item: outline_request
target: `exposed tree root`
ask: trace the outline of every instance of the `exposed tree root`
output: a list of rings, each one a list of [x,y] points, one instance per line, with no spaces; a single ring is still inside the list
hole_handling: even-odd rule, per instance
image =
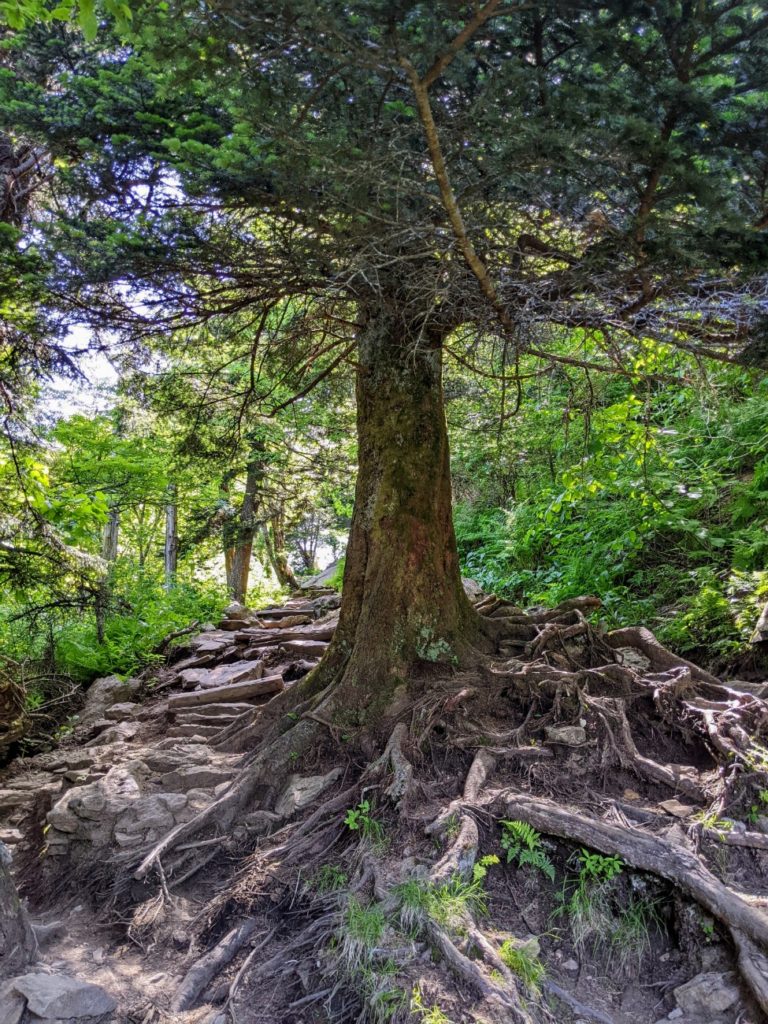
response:
[[[230,931],[188,971],[172,1002],[174,1013],[194,1006],[217,973],[256,935],[255,912],[280,921],[235,971],[225,1011],[235,1013],[239,990],[269,983],[287,1014],[320,1002],[334,1024],[356,1020],[371,994],[362,991],[362,978],[376,974],[378,959],[393,959],[411,985],[406,951],[375,948],[357,975],[353,960],[339,969],[350,907],[378,907],[390,923],[401,913],[395,894],[403,876],[435,891],[458,880],[470,881],[494,811],[570,843],[618,856],[632,869],[660,876],[687,894],[731,933],[742,978],[768,1015],[768,915],[717,878],[709,841],[697,853],[680,843],[714,840],[726,857],[756,858],[768,848],[768,836],[751,829],[720,831],[717,816],[744,816],[751,794],[768,787],[768,760],[755,744],[768,730],[768,704],[723,684],[712,675],[667,651],[647,629],[601,632],[584,617],[600,606],[595,598],[577,598],[554,609],[527,613],[503,600],[488,597],[476,606],[497,641],[497,656],[478,655],[459,671],[427,665],[412,695],[377,711],[377,721],[353,737],[334,683],[320,672],[305,696],[298,689],[239,719],[212,740],[217,749],[238,750],[255,743],[226,792],[190,821],[174,829],[145,854],[134,875],[141,880],[155,870],[163,888],[160,905],[224,847],[243,856],[230,881],[206,906],[205,927],[218,936],[231,913],[248,920]],[[438,952],[444,966],[480,999],[491,1018],[526,1024],[552,1019],[514,974],[481,924],[466,913],[460,932],[422,910],[421,937]],[[343,758],[345,774],[310,807],[291,816],[274,809],[289,774],[325,774]],[[393,842],[391,853],[345,825],[345,815],[371,796],[379,824]],[[673,795],[698,805],[703,817],[675,842],[651,832],[669,828],[674,819],[663,809]],[[586,1004],[553,979],[541,985],[580,1016],[612,1024],[610,1014]],[[308,880],[326,867],[344,877],[343,891],[319,894]],[[234,825],[254,811],[259,816],[258,836]],[[610,808],[611,822],[591,814],[597,805]],[[625,648],[635,648],[643,657],[621,657]]]
[[[756,965],[765,959],[754,947],[768,948],[768,916],[748,903],[713,876],[695,855],[680,847],[633,828],[621,828],[564,808],[555,802],[519,793],[508,793],[503,797],[508,815],[527,822],[541,831],[579,842],[604,853],[618,855],[629,865],[665,878],[687,892],[711,914],[729,928],[747,969],[744,978],[761,1006],[768,1011],[768,977]]]
[[[235,927],[212,949],[193,964],[182,981],[172,999],[170,1008],[172,1012],[180,1012],[192,1007],[200,994],[221,969],[233,960],[235,956],[256,930],[258,921],[251,919]]]

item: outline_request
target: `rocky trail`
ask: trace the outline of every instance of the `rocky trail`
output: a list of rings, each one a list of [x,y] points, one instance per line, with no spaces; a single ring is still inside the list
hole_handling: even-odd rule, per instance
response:
[[[768,1012],[768,749],[756,742],[768,720],[759,684],[722,683],[662,648],[646,629],[596,633],[583,616],[598,603],[589,598],[527,613],[473,590],[474,607],[489,618],[504,619],[507,633],[485,675],[457,672],[401,716],[383,753],[370,764],[339,725],[316,718],[325,739],[288,752],[289,771],[262,774],[247,806],[224,826],[204,812],[225,803],[251,765],[254,723],[317,664],[332,638],[338,617],[339,595],[318,590],[257,613],[232,605],[220,625],[176,640],[163,665],[127,681],[112,676],[92,683],[74,729],[52,751],[13,761],[0,775],[0,851],[27,903],[38,950],[30,963],[15,949],[0,951],[0,1024],[166,1024],[318,1024],[322,1021],[531,1022],[622,1024],[758,1024]],[[640,704],[656,708],[657,718],[644,726],[634,712]],[[179,836],[169,855],[156,850],[174,828]],[[286,737],[299,712],[284,713]]]
[[[339,599],[333,590],[255,614],[233,605],[218,628],[210,627],[172,651],[166,666],[139,679],[102,678],[91,685],[75,728],[54,751],[15,761],[0,774],[0,842],[12,853],[21,888],[30,894],[40,959],[21,980],[13,981],[0,998],[0,1023],[62,1019],[62,1006],[72,1020],[151,1021],[154,1005],[164,1011],[192,937],[188,927],[216,883],[208,876],[195,897],[193,876],[205,869],[205,858],[169,882],[170,889],[193,893],[174,901],[176,916],[168,925],[169,943],[143,942],[140,926],[127,929],[94,912],[93,899],[111,901],[111,855],[143,847],[214,800],[230,783],[243,754],[225,752],[208,744],[215,737],[237,736],[238,721],[308,672],[319,659],[333,633]],[[289,814],[313,798],[320,783],[297,782],[284,796],[280,809]],[[260,825],[244,820],[241,827],[243,838]],[[101,986],[101,996],[87,985]]]

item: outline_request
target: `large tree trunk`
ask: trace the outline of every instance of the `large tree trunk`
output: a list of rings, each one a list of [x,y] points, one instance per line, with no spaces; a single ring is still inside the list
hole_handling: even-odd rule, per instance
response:
[[[36,952],[36,942],[26,912],[19,899],[10,872],[11,856],[7,846],[0,842],[0,977],[25,966],[32,959]]]
[[[360,329],[356,392],[359,459],[354,512],[346,557],[341,611],[338,629],[321,668],[307,679],[305,689],[311,692],[336,680],[335,695],[359,717],[360,724],[371,723],[373,711],[384,708],[398,685],[413,678],[413,670],[427,662],[460,663],[480,636],[480,624],[463,591],[452,519],[448,441],[442,395],[442,337],[407,324],[397,307],[365,311]]]

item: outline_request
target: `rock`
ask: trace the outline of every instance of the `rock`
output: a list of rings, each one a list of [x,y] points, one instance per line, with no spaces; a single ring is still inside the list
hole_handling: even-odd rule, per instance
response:
[[[675,1020],[684,1017],[683,1011],[679,1008],[675,1008],[667,1016],[667,1020]]]
[[[569,959],[564,961],[562,965],[563,969],[571,972],[575,972],[579,970],[579,966],[578,962],[574,959]]]
[[[109,728],[107,728],[85,744],[87,747],[107,745],[118,743],[129,742],[135,737],[138,732],[140,727],[138,722],[120,721],[115,724],[109,723]]]
[[[17,790],[5,789],[0,791],[0,811],[10,810],[30,802],[33,798],[33,794]]]
[[[674,798],[660,802],[658,806],[668,813],[679,818],[687,818],[697,810],[695,806],[685,804]]]
[[[106,708],[120,701],[129,700],[139,687],[139,681],[135,679],[123,680],[114,675],[97,679],[92,683],[87,692],[83,709],[79,716],[79,725],[90,725],[103,717]]]
[[[239,661],[233,663],[220,665],[212,669],[188,669],[181,672],[180,677],[184,684],[207,688],[218,687],[256,679],[263,677],[263,665],[261,661]]]
[[[170,697],[169,704],[172,710],[181,707],[213,703],[229,703],[244,697],[253,698],[268,695],[279,692],[284,689],[283,675],[277,674],[267,677],[243,681],[229,685],[210,688],[190,693],[177,694]]]
[[[116,1010],[117,1003],[106,991],[99,986],[87,983],[70,976],[33,973],[14,978],[11,984],[12,990],[26,998],[29,1012],[45,1019],[64,1019],[88,1017],[98,1017]]]
[[[140,705],[133,702],[120,702],[107,707],[104,713],[105,718],[118,721],[130,718],[140,709]]]
[[[12,984],[8,984],[0,989],[0,1021],[4,1024],[20,1024],[25,1011],[26,1001],[22,995],[13,990]]]
[[[190,766],[165,774],[161,780],[161,784],[165,788],[186,792],[190,789],[197,788],[201,789],[212,788],[224,783],[228,784],[234,774],[228,770],[202,766]]]
[[[462,578],[461,582],[465,593],[471,602],[475,603],[482,599],[485,595],[485,593],[477,582],[468,578]]]
[[[708,1020],[715,1014],[725,1011],[739,1000],[739,991],[735,983],[735,976],[731,973],[707,972],[698,975],[683,985],[674,989],[674,995],[679,1008],[683,1013],[694,1017],[699,1015]]]
[[[246,617],[251,614],[248,608],[237,601],[233,601],[225,608],[223,613],[226,618],[241,618]]]
[[[276,803],[275,812],[282,817],[287,817],[310,804],[321,792],[327,788],[340,777],[342,772],[341,768],[336,768],[322,776],[312,776],[306,777],[295,775],[290,776],[286,787]]]
[[[545,730],[546,737],[549,742],[561,744],[569,746],[578,746],[583,745],[586,741],[587,737],[585,729],[580,726],[561,726],[559,727],[547,727]]]
[[[282,649],[292,654],[296,654],[305,657],[320,656],[324,653],[328,646],[327,642],[320,640],[291,640],[281,644]]]

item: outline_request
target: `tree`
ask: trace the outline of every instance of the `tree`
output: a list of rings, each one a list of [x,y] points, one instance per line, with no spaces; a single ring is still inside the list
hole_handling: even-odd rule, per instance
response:
[[[42,86],[22,72],[3,80],[4,106],[21,130],[45,142],[70,171],[53,183],[62,213],[39,224],[53,256],[49,286],[62,313],[117,330],[135,345],[165,332],[179,343],[205,328],[239,338],[244,408],[277,414],[351,360],[355,366],[359,468],[338,629],[323,663],[303,684],[275,702],[245,737],[269,737],[224,797],[161,841],[138,868],[142,877],[175,842],[205,825],[227,826],[266,776],[272,785],[324,730],[360,728],[359,748],[369,756],[383,732],[394,739],[371,773],[393,762],[397,786],[408,787],[408,768],[397,755],[405,688],[422,697],[426,679],[480,663],[479,650],[520,627],[533,631],[537,653],[557,630],[521,615],[483,619],[462,592],[453,522],[442,377],[443,353],[459,331],[498,341],[502,382],[514,381],[522,355],[598,373],[620,373],[648,338],[703,357],[765,365],[765,112],[768,20],[755,4],[732,2],[560,5],[461,4],[294,2],[201,5],[180,0],[142,8],[130,45],[75,46],[49,57],[49,80]],[[260,372],[265,351],[286,363],[285,399]],[[452,861],[477,845],[477,826],[464,813]],[[571,814],[563,826],[584,842],[614,841]],[[463,797],[470,804],[488,769],[479,751]],[[616,720],[631,764],[639,759],[621,705]],[[561,684],[548,664],[540,692],[559,701]],[[717,681],[666,653],[689,678],[711,687]],[[678,784],[676,772],[641,759],[651,777]],[[751,940],[766,930],[738,903]],[[659,865],[656,844],[638,867]]]
[[[143,13],[130,55],[106,66],[97,52],[86,54],[68,79],[48,95],[17,79],[9,101],[29,131],[36,127],[57,152],[77,148],[74,177],[93,199],[86,246],[71,247],[63,281],[98,322],[121,321],[136,331],[242,316],[250,310],[255,355],[265,327],[277,344],[329,338],[334,361],[356,343],[359,469],[339,632],[325,665],[309,687],[341,681],[345,707],[384,702],[428,648],[445,659],[467,658],[483,633],[462,592],[451,519],[448,448],[440,388],[445,340],[461,327],[499,335],[508,361],[526,350],[559,360],[553,339],[575,327],[583,331],[582,364],[610,372],[637,338],[650,337],[724,359],[737,359],[761,328],[759,304],[749,302],[763,261],[761,171],[759,98],[766,88],[765,18],[751,5],[704,4],[680,17],[673,5],[581,9],[563,18],[545,7],[515,10],[493,0],[466,16],[462,5],[373,4],[362,14],[328,3],[194,9],[181,2]],[[90,281],[117,281],[141,278],[150,292],[138,314],[116,290],[106,302]],[[161,185],[173,173],[183,193],[174,199]],[[67,225],[57,224],[56,244],[66,247]],[[133,189],[143,184],[150,194],[141,203]],[[723,287],[736,297],[725,307]]]

